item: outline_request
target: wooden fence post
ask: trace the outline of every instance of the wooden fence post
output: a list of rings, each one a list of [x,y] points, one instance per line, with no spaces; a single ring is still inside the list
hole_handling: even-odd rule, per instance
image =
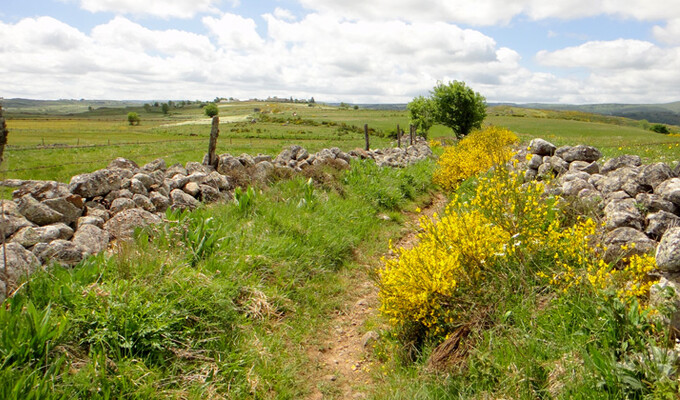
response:
[[[397,147],[401,147],[401,132],[399,124],[397,124]]]
[[[0,104],[0,166],[2,165],[3,159],[4,149],[7,142],[8,132],[6,125],[6,123],[3,114],[2,107]]]
[[[368,124],[365,124],[364,127],[365,145],[365,150],[368,151],[370,150],[369,139],[368,128]]]
[[[212,168],[217,168],[218,161],[216,155],[217,141],[219,134],[219,117],[215,115],[212,119],[211,133],[210,137],[208,153],[208,165],[214,167]]]
[[[411,124],[410,127],[410,145],[413,145],[414,141],[414,132],[415,128],[414,125]]]
[[[5,291],[2,296],[4,300],[8,297],[10,290],[10,285],[7,270],[7,254],[5,234],[5,226],[0,227],[0,237],[2,242],[3,258],[2,262],[3,264],[3,275],[5,279],[4,286],[5,284]],[[0,169],[2,168],[4,149],[7,142],[8,132],[2,110],[2,106],[0,104]],[[1,215],[4,215],[4,202],[1,198],[0,201],[1,206],[0,209]]]

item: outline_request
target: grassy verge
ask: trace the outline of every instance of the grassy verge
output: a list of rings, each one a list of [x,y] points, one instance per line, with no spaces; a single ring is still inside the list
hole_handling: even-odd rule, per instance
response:
[[[337,271],[352,267],[357,248],[369,253],[384,252],[388,239],[400,229],[400,210],[430,190],[432,163],[426,162],[401,170],[381,169],[368,162],[357,162],[346,172],[323,169],[312,170],[309,176],[276,182],[268,187],[238,193],[236,203],[219,205],[189,213],[168,213],[168,223],[139,233],[133,243],[119,244],[110,254],[94,257],[69,270],[56,266],[34,275],[0,311],[0,397],[5,399],[116,398],[299,398],[308,392],[308,361],[303,349],[306,341],[339,303],[349,284],[338,276]],[[378,217],[382,214],[391,216],[390,220]]]

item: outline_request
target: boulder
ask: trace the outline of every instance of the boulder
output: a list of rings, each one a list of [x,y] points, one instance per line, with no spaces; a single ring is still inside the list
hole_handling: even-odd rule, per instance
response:
[[[10,215],[18,217],[22,216],[21,215],[15,202],[14,202],[10,200],[1,200],[0,198],[0,215]]]
[[[82,226],[78,229],[73,237],[72,242],[83,250],[87,254],[96,254],[106,249],[109,242],[109,236],[108,232],[93,224],[87,224]]]
[[[145,189],[145,190],[149,190],[151,186],[155,183],[158,183],[156,177],[156,179],[150,175],[145,173],[136,173],[132,178],[142,183]],[[160,182],[161,184],[163,179],[162,178]]]
[[[659,195],[662,199],[672,203],[677,207],[680,207],[680,178],[672,178],[661,183],[654,189],[654,193]]]
[[[246,168],[254,166],[255,164],[254,158],[250,155],[246,153],[243,153],[237,158],[241,165]]]
[[[191,161],[186,163],[185,169],[187,170],[187,175],[190,175],[194,173],[199,173],[206,174],[210,173],[211,169],[205,165],[202,164],[197,162],[191,162]]]
[[[604,256],[605,261],[612,262],[637,254],[640,255],[645,254],[651,251],[655,248],[656,242],[650,239],[643,233],[633,228],[627,227],[621,227],[608,232],[605,236],[603,243],[607,247]]]
[[[39,202],[29,194],[17,199],[17,208],[24,217],[30,221],[38,225],[47,225],[61,221],[63,219],[63,215],[57,211],[54,210],[48,206]]]
[[[265,161],[272,162],[273,158],[269,155],[258,154],[258,155],[253,158],[255,164]]]
[[[195,182],[188,182],[182,189],[185,193],[193,197],[197,197],[200,192],[199,184]]]
[[[202,184],[199,185],[200,193],[200,197],[203,202],[209,203],[218,201],[223,200],[223,198],[219,190],[211,186]]]
[[[36,225],[29,221],[25,217],[18,215],[20,216],[1,214],[0,217],[0,239],[6,238],[14,234],[21,229],[27,227],[32,227]]]
[[[644,220],[639,210],[637,209],[635,200],[631,198],[620,200],[613,200],[608,203],[604,210],[606,222],[606,229],[611,230],[622,227],[630,227],[641,231],[644,227]]]
[[[170,180],[166,181],[168,184],[170,190],[179,189],[183,188],[189,181],[188,177],[186,175],[180,174],[175,174]]]
[[[17,199],[29,194],[38,201],[42,201],[67,196],[71,194],[68,185],[66,184],[54,181],[24,181],[17,190],[13,192],[13,198]]]
[[[643,193],[639,193],[635,198],[636,202],[648,212],[653,213],[660,211],[665,211],[669,213],[677,213],[678,208],[672,203],[663,199],[662,197],[656,194]]]
[[[563,159],[569,163],[576,161],[594,162],[601,158],[601,152],[596,148],[591,146],[581,145],[571,147],[569,146],[563,146],[555,150],[555,155]]]
[[[570,180],[566,182],[562,185],[562,193],[566,196],[577,196],[582,190],[586,189],[594,191],[595,189],[591,184],[584,180],[579,178],[575,178],[577,179]]]
[[[262,181],[266,180],[275,168],[273,164],[267,161],[263,161],[255,165],[252,177],[255,180]]]
[[[149,173],[157,171],[164,171],[167,169],[166,164],[164,159],[160,158],[146,164],[142,167],[142,171]]]
[[[86,208],[85,215],[88,216],[96,217],[100,218],[104,221],[107,221],[111,216],[110,212],[105,209],[95,208],[88,208],[90,207]]]
[[[111,238],[122,239],[131,237],[135,228],[155,224],[161,223],[162,221],[160,217],[145,210],[138,208],[134,208],[132,209],[124,210],[114,216],[105,223],[104,228],[107,231]]]
[[[200,183],[215,187],[216,189],[224,191],[230,189],[230,184],[227,178],[223,175],[222,175],[215,171],[213,171],[205,177]]]
[[[170,205],[170,199],[166,196],[165,196],[158,192],[151,192],[149,199],[154,206],[157,212],[165,212]]]
[[[76,224],[77,228],[78,229],[79,229],[84,225],[94,225],[100,228],[103,228],[105,222],[102,218],[94,216],[84,216],[79,218]]]
[[[676,272],[680,271],[680,227],[674,227],[667,230],[663,236],[656,250],[656,261],[658,269],[662,271],[672,272]]]
[[[14,289],[19,282],[24,278],[32,274],[40,265],[39,259],[32,253],[17,243],[6,243],[5,246],[0,246],[0,260],[7,260],[6,267],[6,275],[4,268],[0,268],[0,280],[9,284],[9,289]]]
[[[82,197],[75,195],[71,195],[62,197],[44,200],[42,204],[46,205],[52,209],[62,214],[62,221],[67,224],[72,224],[76,222],[79,217],[83,214],[84,209],[84,205]]]
[[[666,163],[659,162],[641,167],[637,180],[643,185],[652,190],[665,181],[676,176],[673,171]]]
[[[185,167],[181,164],[177,163],[169,167],[165,172],[165,176],[168,178],[172,177],[178,174],[184,175],[186,176],[187,175],[187,171]]]
[[[135,194],[133,198],[134,203],[137,208],[141,208],[147,211],[152,212],[156,212],[156,208],[149,198],[143,195],[139,194]]]
[[[525,172],[524,176],[524,180],[528,182],[528,181],[532,181],[536,179],[538,175],[538,174],[537,170],[531,169],[527,169]]]
[[[48,243],[40,243],[33,247],[33,252],[35,255],[43,264],[52,263],[56,263],[67,266],[73,266],[81,262],[86,255],[87,255],[84,249],[70,241],[59,239]]]
[[[175,189],[171,191],[170,196],[172,207],[175,208],[185,210],[183,209],[188,209],[192,210],[196,208],[200,205],[199,201],[190,195],[179,189]]]
[[[74,194],[80,195],[84,198],[92,198],[98,196],[104,196],[112,191],[120,189],[123,181],[132,177],[133,173],[129,170],[125,169],[116,168],[114,169],[103,169],[90,173],[82,174],[72,177],[69,186],[69,190]]]
[[[195,173],[191,173],[187,178],[188,182],[193,182],[199,184],[203,183],[207,178],[208,174],[201,172],[193,172]]]
[[[129,189],[119,189],[121,190],[116,190],[111,192],[107,195],[105,199],[109,204],[113,202],[115,199],[120,198],[125,198],[132,199],[134,195]]]
[[[217,170],[220,174],[227,175],[233,170],[238,169],[242,169],[243,165],[238,159],[234,157],[230,154],[223,154],[218,157],[218,165]]]
[[[550,163],[548,162],[549,163],[544,163],[540,165],[537,171],[537,174],[539,178],[546,179],[550,179],[554,177],[555,173]]]
[[[617,169],[624,167],[638,167],[642,164],[640,156],[634,155],[622,155],[609,160],[605,162],[600,172],[602,174],[606,174]]]
[[[54,240],[59,239],[67,240],[71,238],[74,233],[73,229],[62,223],[55,224],[41,227],[26,227],[21,229],[10,238],[10,242],[18,243],[27,248],[31,247],[39,243],[48,243]]]
[[[561,158],[556,156],[552,156],[551,158],[550,156],[550,164],[553,170],[554,171],[558,174],[564,174],[569,168],[569,163],[564,160]]]
[[[585,161],[573,161],[569,166],[569,171],[580,171],[585,172],[589,174],[597,174],[600,170],[599,165],[595,162],[591,162],[589,163]]]
[[[135,203],[132,199],[124,198],[117,198],[111,203],[110,210],[112,214],[116,214],[122,211],[132,209],[137,207]]]
[[[137,179],[133,178],[132,178],[125,182],[124,187],[125,188],[129,190],[133,195],[136,194],[148,195],[148,192],[144,184],[144,183]]]
[[[110,169],[118,168],[133,171],[137,171],[139,168],[138,164],[131,160],[119,157],[110,162],[107,168]]]
[[[536,138],[531,141],[529,145],[529,151],[534,154],[541,156],[552,156],[555,152],[556,146],[549,142],[539,138]]]
[[[611,172],[604,178],[595,183],[596,188],[606,195],[610,193],[622,190],[623,186],[631,179],[636,179],[639,172],[637,168],[621,167]]]
[[[669,228],[676,227],[680,227],[680,217],[665,211],[658,211],[658,212],[647,215],[647,227],[644,232],[650,237],[654,239],[659,240]]]

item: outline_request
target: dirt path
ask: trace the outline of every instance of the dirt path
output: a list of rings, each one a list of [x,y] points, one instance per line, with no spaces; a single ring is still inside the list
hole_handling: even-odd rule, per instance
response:
[[[368,320],[377,313],[379,308],[378,289],[369,274],[370,268],[375,268],[375,264],[360,271],[355,271],[349,278],[355,289],[347,302],[335,314],[329,330],[319,341],[320,345],[308,349],[308,355],[314,362],[313,382],[315,389],[307,400],[336,399],[361,399],[366,398],[371,385],[371,366],[367,357],[369,348],[377,337],[375,331],[367,331],[365,325]],[[405,235],[395,243],[395,247],[411,247],[416,243],[419,218],[423,215],[432,216],[435,212],[441,213],[447,202],[443,195],[436,194],[429,205],[423,209],[421,213],[409,215],[408,220],[405,225]]]

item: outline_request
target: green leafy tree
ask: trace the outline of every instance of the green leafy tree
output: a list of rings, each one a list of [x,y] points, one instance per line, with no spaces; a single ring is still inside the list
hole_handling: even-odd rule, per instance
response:
[[[653,124],[649,129],[654,132],[664,134],[669,134],[670,132],[667,126],[663,124]]]
[[[161,105],[161,109],[163,113],[164,114],[168,114],[170,106],[166,103],[162,103]]]
[[[410,123],[416,127],[416,130],[420,132],[422,136],[427,137],[427,133],[434,123],[434,104],[432,100],[424,97],[425,96],[418,96],[411,101],[407,106],[409,114]]]
[[[219,111],[218,106],[213,103],[209,103],[211,104],[207,104],[204,108],[204,114],[211,118],[217,115],[218,115]]]
[[[457,138],[461,138],[467,135],[475,128],[481,128],[481,125],[486,116],[486,101],[484,97],[470,88],[469,89],[464,82],[454,81],[447,84],[439,82],[432,91],[432,101],[434,105],[434,121],[452,129]]]
[[[130,125],[139,125],[141,121],[140,117],[139,117],[138,113],[134,112],[129,112],[127,115],[127,119]]]

